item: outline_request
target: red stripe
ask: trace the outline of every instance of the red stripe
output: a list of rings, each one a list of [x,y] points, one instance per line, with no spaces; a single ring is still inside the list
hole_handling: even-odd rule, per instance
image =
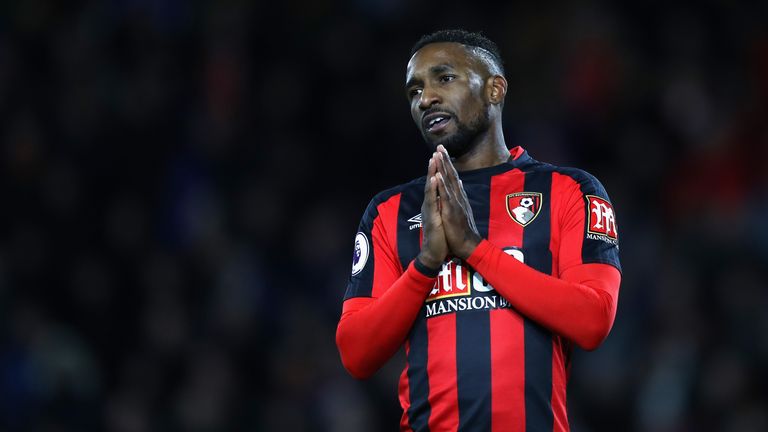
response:
[[[567,417],[566,398],[566,386],[567,380],[565,368],[565,359],[563,341],[561,337],[555,336],[553,339],[553,356],[552,369],[553,373],[552,382],[552,398],[551,402],[554,420],[553,432],[569,432],[569,426]]]
[[[580,185],[569,176],[554,172],[552,177],[551,222],[551,246],[553,261],[553,276],[559,276],[562,270],[582,263],[582,246],[584,239],[584,223],[585,206],[580,189]],[[568,226],[560,225],[563,220],[570,221]]]
[[[374,256],[377,257],[374,267],[373,283],[371,297],[378,298],[391,286],[392,278],[385,275],[390,275],[395,271],[397,275],[401,275],[404,271],[396,254],[397,248],[397,214],[399,209],[401,194],[396,194],[377,206],[378,215],[374,220],[371,239]],[[394,266],[394,268],[384,268],[385,265]]]
[[[584,201],[580,196],[580,186],[571,177],[557,173],[553,173],[552,178],[551,203],[551,232],[550,249],[553,257],[552,270],[553,276],[558,277],[561,273],[560,269],[581,263],[581,250],[584,237],[583,216],[579,216],[584,214]],[[553,336],[552,376],[552,397],[551,402],[554,423],[553,432],[564,432],[569,430],[566,407],[566,393],[567,377],[565,367],[565,350],[568,349],[560,336]],[[579,226],[565,227],[560,224],[564,220],[570,220]],[[571,213],[578,212],[577,218]]]
[[[524,327],[522,317],[512,309],[497,309],[490,312],[491,353],[492,430],[496,432],[525,430],[525,370]],[[522,247],[523,227],[516,223],[507,212],[506,195],[523,191],[525,177],[522,171],[516,169],[492,178],[490,190],[490,210],[488,240],[498,247]]]
[[[524,362],[525,357],[524,344],[524,330],[522,317],[511,309],[496,309],[490,311],[492,396],[492,428],[493,432],[516,431],[525,431],[525,383]]]
[[[429,337],[427,371],[429,378],[429,403],[431,407],[431,414],[429,420],[429,430],[434,431],[453,431],[458,429],[459,422],[456,353],[456,314],[448,314],[427,319],[427,330]]]

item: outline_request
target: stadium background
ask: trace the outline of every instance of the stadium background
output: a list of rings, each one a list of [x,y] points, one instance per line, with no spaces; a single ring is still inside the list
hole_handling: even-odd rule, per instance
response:
[[[410,119],[401,84],[410,46],[420,35],[446,26],[482,30],[502,47],[510,85],[504,113],[507,143],[524,146],[539,160],[587,169],[604,182],[618,211],[624,273],[618,316],[611,336],[596,353],[576,353],[568,401],[574,431],[768,431],[768,288],[768,26],[768,4],[708,0],[694,3],[566,1],[458,4],[399,0],[314,0],[281,2],[145,0],[59,2],[34,0],[0,4],[1,237],[0,248],[0,429],[10,431],[394,431],[399,417],[395,384],[399,364],[392,363],[367,383],[354,382],[341,367],[333,340],[357,224],[369,199],[378,191],[424,173],[428,153]]]

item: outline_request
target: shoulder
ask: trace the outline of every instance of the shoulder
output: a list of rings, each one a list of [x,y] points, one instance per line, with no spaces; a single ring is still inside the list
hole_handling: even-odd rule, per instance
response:
[[[414,191],[419,191],[423,192],[424,184],[426,177],[422,175],[422,177],[414,179],[406,183],[401,184],[384,190],[375,195],[371,200],[370,205],[378,206],[380,204],[390,200],[390,199],[403,193],[410,193]]]
[[[554,171],[564,176],[568,177],[581,186],[582,191],[586,192],[594,193],[599,191],[604,193],[604,189],[602,183],[592,174],[582,169],[569,167],[559,168],[559,167]]]
[[[394,205],[402,194],[423,193],[425,179],[427,177],[423,176],[405,183],[386,189],[373,196],[368,205],[365,213],[370,216],[378,215],[380,206],[383,205]]]
[[[550,164],[537,161],[532,167],[533,170],[549,174],[560,181],[567,189],[571,189],[582,194],[596,194],[602,196],[606,196],[606,192],[601,182],[595,176],[583,169],[571,167],[561,167]]]

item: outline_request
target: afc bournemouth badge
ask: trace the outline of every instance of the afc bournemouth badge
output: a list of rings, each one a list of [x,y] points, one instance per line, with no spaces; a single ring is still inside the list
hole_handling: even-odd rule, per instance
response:
[[[617,228],[614,210],[610,202],[597,196],[591,195],[585,195],[588,207],[588,217],[587,238],[598,239],[611,243],[615,245],[618,238]]]
[[[517,223],[524,227],[533,221],[539,213],[542,205],[542,194],[537,192],[518,192],[506,196],[506,206],[509,216]]]

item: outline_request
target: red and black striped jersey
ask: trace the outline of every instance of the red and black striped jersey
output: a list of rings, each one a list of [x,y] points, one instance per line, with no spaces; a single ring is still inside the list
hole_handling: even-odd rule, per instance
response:
[[[554,334],[521,314],[467,263],[455,258],[444,264],[405,341],[406,363],[400,379],[399,398],[404,411],[401,424],[403,430],[425,431],[460,430],[492,430],[567,431],[566,390],[571,344],[564,337]],[[573,266],[591,263],[609,264],[620,270],[616,216],[603,186],[590,174],[578,169],[558,167],[534,160],[520,146],[511,150],[513,159],[501,165],[459,173],[471,205],[477,227],[482,237],[533,269],[556,278]],[[355,241],[352,273],[343,299],[365,297],[378,298],[390,288],[419,253],[421,238],[421,206],[423,201],[425,176],[375,195],[363,215]]]

